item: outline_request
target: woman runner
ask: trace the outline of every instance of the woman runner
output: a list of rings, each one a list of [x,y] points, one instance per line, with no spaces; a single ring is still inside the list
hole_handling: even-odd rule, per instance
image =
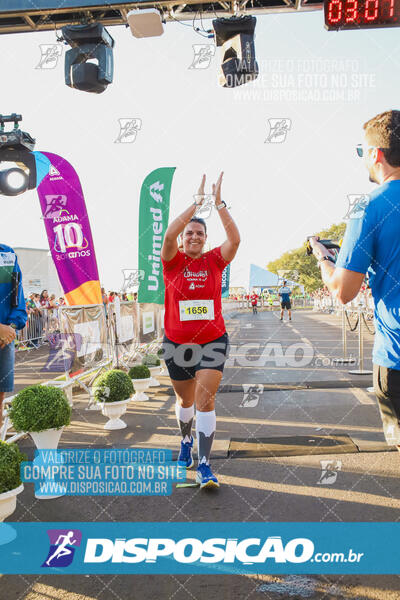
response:
[[[202,487],[219,487],[218,481],[211,471],[210,460],[211,449],[216,429],[215,397],[221,380],[228,347],[228,340],[221,308],[221,287],[222,271],[234,258],[240,243],[239,231],[229,213],[225,202],[221,200],[222,172],[212,188],[215,205],[228,238],[222,245],[203,253],[203,249],[207,239],[206,222],[193,216],[204,201],[205,174],[202,179],[195,202],[170,224],[166,231],[161,252],[165,285],[165,318],[164,357],[176,396],[176,414],[182,437],[180,454],[177,460],[190,469],[194,463],[192,456],[193,438],[191,434],[194,415],[194,405],[196,405],[196,432],[198,452],[198,464],[196,480]],[[181,250],[178,249],[178,236],[181,236]]]

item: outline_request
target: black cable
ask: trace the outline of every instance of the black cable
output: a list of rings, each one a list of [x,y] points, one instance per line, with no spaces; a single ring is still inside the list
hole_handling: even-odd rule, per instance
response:
[[[195,16],[191,25],[183,22],[177,19],[171,14],[169,16],[175,21],[184,26],[186,26],[191,27],[194,31],[196,33],[202,37],[208,38],[208,35],[204,35],[201,33],[200,32],[199,28],[194,27]],[[198,11],[196,11],[195,17],[196,15]]]

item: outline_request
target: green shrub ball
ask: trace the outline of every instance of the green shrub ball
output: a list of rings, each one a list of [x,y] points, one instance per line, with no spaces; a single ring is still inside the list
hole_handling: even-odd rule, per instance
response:
[[[99,402],[116,402],[126,400],[134,393],[134,388],[130,376],[122,370],[114,369],[106,372],[101,375],[95,380],[94,385],[95,390],[94,395],[95,400]]]
[[[21,485],[20,472],[20,465],[23,461],[27,461],[27,456],[19,451],[18,446],[14,443],[9,444],[3,441],[0,441],[0,494],[15,489]]]
[[[150,378],[151,374],[149,368],[145,365],[135,365],[129,369],[128,376],[132,379],[143,379]]]
[[[143,359],[141,364],[145,365],[149,367],[153,367],[160,366],[161,362],[157,355],[153,354],[147,354]]]
[[[18,393],[12,402],[9,412],[10,419],[14,427],[17,432],[39,432],[51,429],[59,429],[64,426],[69,425],[71,416],[71,408],[64,393],[61,389],[51,386],[33,385],[24,389]]]

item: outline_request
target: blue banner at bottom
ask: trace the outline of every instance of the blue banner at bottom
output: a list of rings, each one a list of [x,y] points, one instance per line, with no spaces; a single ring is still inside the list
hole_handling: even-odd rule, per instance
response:
[[[211,523],[135,522],[78,522],[16,523],[0,523],[0,573],[5,574],[92,574],[201,574],[206,573],[223,574],[400,574],[400,523],[306,523],[218,522]]]

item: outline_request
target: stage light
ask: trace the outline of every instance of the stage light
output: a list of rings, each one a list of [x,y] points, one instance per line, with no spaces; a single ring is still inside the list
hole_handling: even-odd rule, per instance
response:
[[[92,93],[102,93],[113,80],[113,54],[114,40],[102,24],[98,23],[79,25],[69,25],[62,28],[63,39],[72,47],[65,54],[65,82],[69,87]]]
[[[29,180],[28,176],[22,169],[18,168],[13,168],[0,172],[0,193],[4,195],[11,196],[15,196],[25,192],[29,186]]]
[[[222,47],[222,58],[219,79],[220,85],[230,88],[245,84],[257,78],[259,71],[255,55],[254,34],[256,22],[256,18],[247,14],[246,16],[226,18],[220,18],[213,20],[213,26],[215,34],[216,45]]]
[[[19,129],[18,123],[22,120],[22,116],[14,113],[11,115],[0,115],[0,162],[14,163],[18,165],[23,165],[25,169],[18,166],[6,169],[0,172],[0,194],[11,196],[16,196],[36,187],[36,165],[35,158],[31,151],[35,145],[35,139],[25,132]],[[5,131],[5,123],[14,122],[14,129],[10,131]]]

